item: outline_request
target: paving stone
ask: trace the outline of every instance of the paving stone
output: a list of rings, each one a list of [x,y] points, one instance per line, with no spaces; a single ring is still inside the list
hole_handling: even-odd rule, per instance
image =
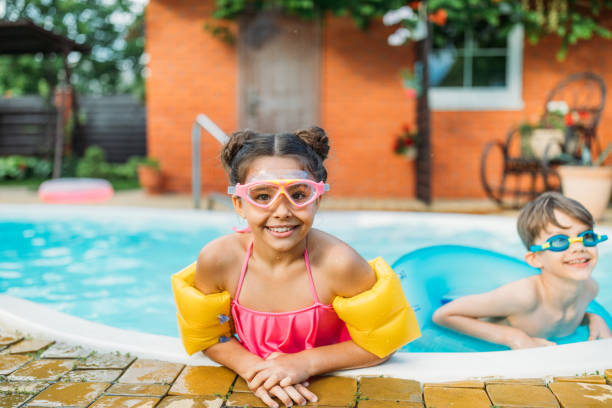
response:
[[[230,387],[234,381],[236,374],[232,371],[224,367],[204,366],[188,366],[183,370],[170,389],[169,395],[195,395],[210,396],[219,395],[223,396],[228,392]]]
[[[223,400],[219,398],[212,399],[209,397],[196,397],[174,396],[170,396],[163,399],[162,402],[155,408],[220,408],[223,403]]]
[[[423,403],[419,402],[398,401],[378,400],[360,400],[358,404],[358,408],[424,408]]]
[[[74,370],[69,372],[61,378],[61,381],[66,382],[112,382],[116,380],[121,374],[123,370]]]
[[[0,382],[0,393],[18,393],[29,394],[33,395],[38,393],[50,385],[50,382],[38,381],[12,382]]]
[[[104,392],[108,395],[139,396],[147,396],[160,397],[165,396],[169,389],[170,389],[170,385],[154,384],[127,384],[115,383],[111,387]]]
[[[537,385],[511,384],[487,384],[486,389],[487,393],[493,405],[493,406],[506,407],[529,408],[560,408],[557,400],[553,394],[548,388]]]
[[[90,408],[152,408],[159,402],[160,398],[152,397],[119,396],[103,396],[90,406]]]
[[[247,383],[242,377],[238,376],[237,377],[233,387],[233,392],[252,392],[249,388]]]
[[[55,343],[41,354],[42,358],[84,358],[91,354],[92,350],[83,347],[78,345],[72,345],[64,343]]]
[[[487,395],[483,389],[471,388],[457,388],[435,386],[424,388],[424,398],[426,407],[445,408],[449,407],[456,408],[490,408],[491,404]]]
[[[14,354],[35,353],[39,351],[44,349],[55,342],[51,340],[39,339],[27,339],[19,342],[9,347],[7,351],[10,354]]]
[[[77,364],[76,368],[97,369],[126,369],[136,358],[136,357],[124,355],[117,353],[110,353],[100,354],[94,353],[85,360],[78,363]]]
[[[267,408],[266,404],[260,399],[251,392],[239,392],[237,393],[232,393],[228,398],[226,402],[226,407],[240,407],[263,408]],[[280,403],[279,406],[283,406]]]
[[[606,369],[604,374],[607,379],[608,383],[608,384],[612,384],[612,369]]]
[[[184,366],[185,365],[155,360],[142,359],[138,359],[130,366],[118,380],[121,383],[156,383],[169,384],[174,381]]]
[[[24,338],[23,336],[5,335],[0,334],[0,347],[8,346],[13,344],[23,339]]]
[[[55,381],[73,368],[74,362],[73,360],[64,360],[60,359],[48,360],[36,360],[31,362],[14,372],[8,377],[9,381]]]
[[[111,384],[107,383],[55,383],[41,393],[28,403],[27,407],[66,407],[77,408],[86,407],[98,397]]]
[[[486,385],[495,384],[520,384],[527,385],[542,386],[546,386],[546,380],[539,378],[520,378],[518,379],[498,379],[486,380]]]
[[[11,373],[28,362],[32,360],[32,357],[21,355],[2,355],[0,358],[0,375],[7,375]]]
[[[393,378],[384,378],[378,377],[374,378],[362,377],[360,380],[360,398],[366,397],[370,400],[408,401],[411,402],[422,402],[421,386],[419,382],[413,380],[409,380]]]
[[[484,389],[485,385],[484,381],[479,381],[471,380],[469,381],[455,381],[435,383],[427,383],[423,384],[423,387],[434,387],[455,388],[471,388]]]
[[[18,394],[11,395],[3,395],[5,396],[0,395],[0,408],[16,408],[18,407],[32,397],[32,395]]]
[[[346,407],[353,404],[357,388],[357,381],[355,378],[335,376],[322,376],[318,377],[315,377],[309,380],[310,384],[308,388],[311,391],[318,397],[318,401],[316,405],[321,406]]]
[[[553,377],[553,382],[577,382],[581,383],[602,384],[606,384],[606,378],[602,375],[590,375],[586,376],[573,376]]]
[[[612,386],[608,385],[583,383],[565,382],[554,382],[548,385],[551,390],[560,402],[562,408],[595,408],[612,407]]]

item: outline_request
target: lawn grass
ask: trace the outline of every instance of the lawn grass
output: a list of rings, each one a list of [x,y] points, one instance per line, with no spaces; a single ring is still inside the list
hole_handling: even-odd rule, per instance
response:
[[[42,179],[28,178],[30,179],[16,180],[0,180],[0,187],[6,186],[15,187],[26,187],[28,190],[37,191],[40,185],[46,179]],[[139,189],[140,185],[137,180],[111,179],[110,180],[114,190],[117,191]]]

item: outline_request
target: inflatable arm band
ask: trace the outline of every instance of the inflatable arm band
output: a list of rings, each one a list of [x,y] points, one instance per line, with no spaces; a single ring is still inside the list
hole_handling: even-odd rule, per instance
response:
[[[352,339],[359,346],[381,358],[387,356],[397,349],[421,336],[415,314],[404,296],[399,277],[382,258],[378,258],[368,262],[376,273],[377,281],[372,288],[351,298],[336,297],[333,302],[333,306],[340,319],[345,322]]]
[[[206,295],[194,287],[196,263],[194,263],[173,275],[171,279],[173,291],[177,307],[177,315],[179,330],[186,352],[191,355],[198,351],[204,350],[217,343],[227,341],[231,335],[231,330],[229,325],[230,307],[230,296],[227,291]]]

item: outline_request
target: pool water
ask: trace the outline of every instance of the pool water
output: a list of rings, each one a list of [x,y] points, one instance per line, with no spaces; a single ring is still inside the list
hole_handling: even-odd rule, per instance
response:
[[[160,210],[90,207],[0,206],[0,292],[40,303],[59,311],[115,327],[162,335],[178,336],[174,304],[170,284],[170,276],[195,260],[201,247],[212,239],[231,232],[231,226],[245,226],[236,214],[221,212]],[[377,212],[319,212],[315,225],[348,243],[367,259],[382,255],[390,265],[407,252],[426,246],[440,244],[454,244],[478,246],[521,258],[524,252],[515,230],[514,219],[505,217]],[[612,242],[600,246],[600,261],[593,275],[600,285],[599,303],[612,311],[612,277],[602,272],[612,267]]]

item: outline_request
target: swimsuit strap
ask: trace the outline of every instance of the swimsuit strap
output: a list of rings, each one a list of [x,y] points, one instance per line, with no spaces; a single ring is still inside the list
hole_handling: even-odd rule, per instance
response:
[[[239,298],[239,297],[246,272],[248,266],[248,262],[252,253],[253,246],[253,242],[251,242],[247,251],[243,264],[235,296],[234,298],[237,303]],[[316,290],[312,276],[309,260],[307,249],[305,248],[304,254],[304,258],[308,275],[309,280],[312,293],[315,303],[320,303]]]
[[[234,299],[238,301],[239,296],[248,265],[248,262],[250,258],[252,251],[253,246],[253,242],[251,241],[244,260],[239,280],[238,285]]]
[[[305,262],[308,275],[313,296],[316,304],[320,303],[316,290],[312,276],[309,260],[307,249],[308,248],[305,248],[304,255]]]

